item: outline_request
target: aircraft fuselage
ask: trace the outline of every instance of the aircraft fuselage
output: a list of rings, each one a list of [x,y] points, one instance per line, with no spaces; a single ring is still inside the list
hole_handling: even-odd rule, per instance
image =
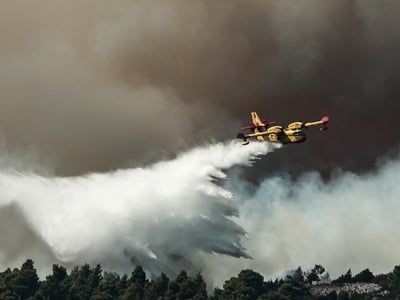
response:
[[[255,111],[251,113],[252,120],[249,126],[241,128],[244,129],[250,129],[251,133],[248,134],[240,133],[236,137],[243,140],[243,144],[245,145],[249,143],[248,138],[254,138],[260,141],[267,141],[275,143],[289,144],[294,143],[301,143],[305,141],[307,137],[305,132],[308,127],[321,125],[321,130],[326,130],[329,120],[329,116],[324,116],[321,120],[313,122],[308,122],[304,123],[299,121],[290,123],[287,127],[277,126],[278,125],[270,126],[275,122],[262,121],[259,117]]]

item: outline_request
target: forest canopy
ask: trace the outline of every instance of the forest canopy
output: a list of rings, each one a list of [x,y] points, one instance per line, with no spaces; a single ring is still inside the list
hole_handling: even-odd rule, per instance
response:
[[[120,275],[116,273],[103,271],[100,264],[93,266],[87,264],[75,267],[68,273],[65,267],[58,265],[53,265],[52,273],[42,280],[38,277],[33,260],[29,259],[24,262],[20,268],[8,269],[0,273],[0,299],[33,299],[37,300],[54,299],[76,300],[85,299],[97,300],[120,299],[158,299],[162,300],[171,299],[208,299],[212,300],[233,299],[283,299],[388,299],[393,299],[400,296],[400,265],[395,266],[392,272],[375,276],[368,268],[353,276],[350,269],[335,280],[331,280],[328,273],[322,265],[316,265],[311,270],[303,271],[300,266],[295,270],[288,272],[285,277],[266,281],[262,275],[250,269],[242,270],[238,275],[226,280],[222,286],[209,291],[200,271],[190,274],[183,270],[174,278],[169,278],[163,273],[152,279],[147,278],[145,271],[141,266],[135,266],[129,275]]]

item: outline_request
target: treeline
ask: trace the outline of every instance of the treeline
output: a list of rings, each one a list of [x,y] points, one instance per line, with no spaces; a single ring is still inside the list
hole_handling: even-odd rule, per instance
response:
[[[322,266],[316,265],[312,270],[302,271],[300,267],[282,279],[265,281],[262,275],[252,270],[243,270],[236,276],[226,280],[222,287],[214,289],[213,293],[208,295],[205,281],[199,272],[190,275],[182,270],[175,278],[170,279],[163,273],[153,280],[148,279],[142,267],[137,265],[129,276],[103,272],[100,265],[92,267],[87,264],[80,267],[76,267],[68,274],[65,267],[53,264],[52,274],[40,281],[33,262],[29,258],[20,268],[8,269],[0,273],[0,299],[15,300],[33,299],[38,300],[105,300],[118,299],[122,300],[149,299],[156,299],[165,300],[169,299],[222,300],[240,299],[247,300],[263,299],[267,300],[338,299],[365,299],[400,299],[400,266],[396,266],[393,271],[388,274],[375,276],[367,269],[353,276],[350,270],[331,282],[328,274]],[[312,287],[318,286],[318,282],[324,282],[328,286],[337,286],[359,282],[374,283],[382,287],[380,294],[361,294],[335,291],[325,295],[316,295],[311,293]]]

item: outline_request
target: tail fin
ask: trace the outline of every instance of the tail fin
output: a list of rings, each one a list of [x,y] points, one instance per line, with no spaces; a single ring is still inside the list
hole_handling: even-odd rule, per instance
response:
[[[251,112],[251,115],[252,121],[255,127],[256,126],[265,126],[265,125],[260,118],[256,112]]]
[[[266,123],[263,122],[265,121],[262,121],[256,112],[251,112],[252,123],[254,130],[255,133],[260,132],[266,131]],[[262,137],[258,140],[263,140]]]

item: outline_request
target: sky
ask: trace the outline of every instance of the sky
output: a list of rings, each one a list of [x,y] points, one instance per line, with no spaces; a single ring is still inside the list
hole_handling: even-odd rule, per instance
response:
[[[151,0],[124,1],[89,0],[81,2],[43,0],[39,3],[4,0],[0,14],[0,164],[4,170],[28,171],[45,176],[80,176],[94,172],[106,173],[119,169],[145,167],[160,161],[174,159],[193,148],[234,139],[241,126],[248,124],[250,111],[256,111],[264,118],[286,124],[295,121],[315,121],[328,114],[331,120],[329,131],[308,130],[308,142],[300,145],[290,145],[268,154],[252,168],[240,169],[237,173],[243,184],[263,186],[276,175],[300,180],[310,172],[315,172],[334,184],[343,173],[362,177],[380,171],[386,160],[397,161],[399,141],[396,124],[400,107],[398,78],[400,43],[399,19],[400,3],[394,0],[332,1],[305,0],[298,2],[288,0],[176,1],[170,2]],[[33,236],[28,222],[19,225],[28,236]],[[1,211],[5,216],[21,213],[10,208],[13,212]]]

